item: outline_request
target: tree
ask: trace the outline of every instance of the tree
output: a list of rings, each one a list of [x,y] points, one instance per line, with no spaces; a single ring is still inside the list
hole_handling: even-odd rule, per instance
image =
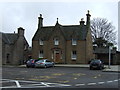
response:
[[[110,21],[109,23],[108,20],[104,18],[93,18],[93,20],[91,20],[91,30],[93,42],[93,44],[95,44],[99,47],[106,46],[109,44],[107,43],[112,43],[114,46],[116,43],[116,33],[115,28]]]

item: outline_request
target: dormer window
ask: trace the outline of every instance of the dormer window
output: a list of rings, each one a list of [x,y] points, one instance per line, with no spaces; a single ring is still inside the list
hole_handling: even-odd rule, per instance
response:
[[[59,45],[59,39],[58,38],[54,38],[54,45]]]
[[[72,45],[77,45],[77,40],[76,39],[72,39]]]
[[[39,39],[39,44],[42,45],[44,44],[42,39]]]

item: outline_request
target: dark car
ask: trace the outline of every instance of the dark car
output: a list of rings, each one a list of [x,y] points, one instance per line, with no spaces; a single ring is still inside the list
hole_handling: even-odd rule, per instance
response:
[[[39,61],[35,59],[31,59],[26,62],[26,67],[29,67],[27,68],[31,67],[35,67],[35,62]]]
[[[90,63],[90,70],[95,69],[100,69],[100,70],[104,69],[104,65],[103,61],[102,61],[99,59],[94,59],[96,60],[92,60]]]
[[[55,63],[51,61],[50,61],[47,59],[43,59],[41,60],[40,60],[35,63],[35,67],[45,67],[43,68],[50,67],[54,67],[54,65]]]

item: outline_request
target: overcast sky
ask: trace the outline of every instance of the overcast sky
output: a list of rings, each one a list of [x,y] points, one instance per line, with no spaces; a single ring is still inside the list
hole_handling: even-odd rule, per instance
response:
[[[87,10],[90,10],[91,18],[92,21],[92,18],[100,17],[101,18],[105,18],[110,22],[112,22],[113,26],[115,26],[117,32],[118,30],[118,1],[116,0],[112,0],[115,2],[108,2],[110,1],[105,2],[102,0],[98,2],[91,2],[85,1],[84,3],[84,0],[81,2],[82,1],[74,2],[67,2],[69,1],[63,2],[65,1],[59,2],[1,2],[0,5],[2,15],[0,18],[2,28],[2,32],[7,33],[12,33],[15,31],[17,34],[17,28],[19,27],[23,27],[25,30],[25,36],[30,46],[31,46],[32,42],[32,38],[34,35],[37,29],[38,25],[38,18],[39,14],[42,14],[43,18],[43,25],[46,26],[54,26],[56,23],[57,18],[59,18],[59,23],[62,25],[78,25],[81,18],[85,18],[83,19],[86,20],[86,16]]]

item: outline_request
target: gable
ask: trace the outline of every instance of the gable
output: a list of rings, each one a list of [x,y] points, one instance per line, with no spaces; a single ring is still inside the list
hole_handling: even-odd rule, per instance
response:
[[[61,28],[58,30],[61,30],[61,32],[65,38],[67,40],[71,40],[73,33],[75,34],[78,40],[85,40],[87,35],[87,30],[86,25],[83,26],[79,25],[75,25],[61,26],[60,24],[59,28]],[[56,29],[57,29],[55,26],[49,26],[47,27],[41,27],[40,30],[37,30],[32,40],[39,40],[39,38],[43,39],[44,40],[48,40],[51,35],[54,31]]]
[[[3,42],[5,42],[7,44],[14,44],[18,38],[18,34],[12,34],[2,33],[2,38]]]

